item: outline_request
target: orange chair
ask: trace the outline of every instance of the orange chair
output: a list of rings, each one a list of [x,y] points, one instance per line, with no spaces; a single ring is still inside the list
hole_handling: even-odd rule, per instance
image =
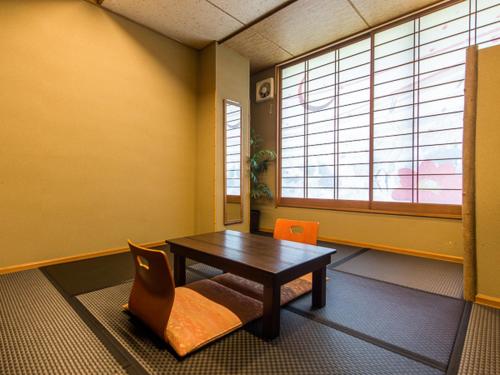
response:
[[[315,245],[317,244],[317,240],[319,224],[318,222],[310,222],[294,220],[281,219],[277,219],[274,232],[274,239],[287,240]],[[211,279],[217,282],[240,293],[261,301],[263,300],[263,286],[258,283],[230,273],[226,273],[216,276]],[[312,290],[312,274],[310,273],[281,286],[280,304],[283,305],[288,303],[302,295]]]
[[[134,245],[129,240],[128,244],[133,257],[135,268],[135,276],[128,304],[128,310],[152,329],[158,336],[163,338],[164,334],[173,305],[175,293],[175,284],[172,275],[168,266],[168,261],[165,253],[161,251],[149,249]]]
[[[286,240],[314,245],[317,245],[317,240],[319,228],[319,222],[314,222],[294,220],[284,219],[280,219],[282,218],[276,220],[273,237],[280,240]]]
[[[144,248],[133,244],[129,241],[129,245],[134,261],[136,271],[128,305],[124,306],[130,313],[138,318],[161,338],[172,346],[179,356],[183,356],[219,338],[249,322],[262,316],[262,303],[211,280],[201,280],[176,289],[166,254],[162,251]]]

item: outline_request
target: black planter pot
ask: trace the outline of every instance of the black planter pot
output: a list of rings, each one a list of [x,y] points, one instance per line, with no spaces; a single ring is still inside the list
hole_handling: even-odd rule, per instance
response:
[[[258,210],[251,210],[250,213],[250,231],[251,233],[255,233],[259,231],[260,213],[260,211]]]

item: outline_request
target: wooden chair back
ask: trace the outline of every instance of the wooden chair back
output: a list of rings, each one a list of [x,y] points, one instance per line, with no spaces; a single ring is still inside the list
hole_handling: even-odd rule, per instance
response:
[[[136,316],[159,336],[164,338],[175,295],[175,285],[166,254],[162,251],[150,249],[135,245],[129,240],[128,242],[135,266],[135,276],[129,300],[128,308],[132,315]]]
[[[319,222],[315,222],[295,220],[283,219],[280,218],[276,220],[273,238],[281,240],[286,240],[304,243],[313,245],[317,245],[317,240],[319,228]]]

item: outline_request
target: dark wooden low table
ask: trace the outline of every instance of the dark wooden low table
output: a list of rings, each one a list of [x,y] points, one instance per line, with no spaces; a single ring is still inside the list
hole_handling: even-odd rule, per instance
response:
[[[280,328],[280,290],[282,285],[308,273],[313,272],[312,299],[312,306],[317,308],[326,305],[326,266],[331,262],[331,256],[337,250],[288,241],[282,241],[258,235],[233,231],[223,231],[174,239],[167,241],[174,256],[174,275],[176,286],[185,285],[186,277],[186,258],[192,259],[257,282],[263,284],[264,288],[263,305],[263,336],[270,339],[278,337]]]

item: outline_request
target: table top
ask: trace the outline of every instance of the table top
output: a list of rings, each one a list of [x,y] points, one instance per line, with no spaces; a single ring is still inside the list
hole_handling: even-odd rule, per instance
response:
[[[224,259],[273,274],[277,274],[298,266],[305,263],[309,263],[317,260],[323,257],[328,257],[336,252],[335,249],[299,243],[290,241],[276,240],[270,237],[228,230],[226,231],[216,232],[167,240],[168,244],[175,245],[194,250],[210,256]],[[171,250],[175,252],[175,247]]]

